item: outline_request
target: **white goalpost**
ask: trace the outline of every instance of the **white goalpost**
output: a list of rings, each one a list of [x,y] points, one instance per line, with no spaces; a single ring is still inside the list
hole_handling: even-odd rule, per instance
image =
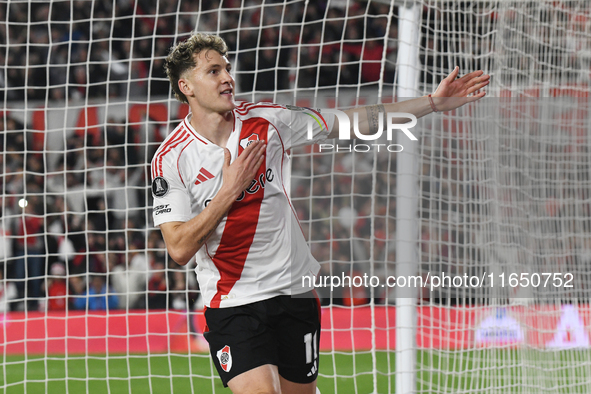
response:
[[[416,275],[418,271],[417,267],[418,255],[417,251],[418,229],[418,175],[417,150],[415,144],[405,144],[402,140],[403,136],[399,135],[400,145],[406,145],[404,151],[397,154],[397,165],[396,188],[397,192],[396,207],[396,277],[407,277]],[[418,96],[419,74],[416,67],[419,63],[419,56],[421,5],[417,2],[409,2],[399,7],[399,23],[398,76],[397,97],[406,98]],[[397,290],[396,304],[396,393],[403,393],[413,392],[415,387],[416,335],[416,313],[415,300],[402,288]]]
[[[169,258],[158,229],[153,226],[149,163],[160,142],[189,111],[174,99],[161,65],[171,46],[195,31],[220,34],[228,43],[239,99],[321,109],[338,109],[403,100],[432,93],[443,78],[457,65],[461,75],[480,69],[492,76],[486,98],[448,113],[429,114],[411,130],[418,142],[399,132],[393,139],[336,141],[290,151],[292,179],[288,190],[310,249],[321,265],[322,326],[318,386],[322,393],[540,393],[585,393],[591,391],[590,285],[591,249],[591,159],[589,86],[591,79],[591,6],[586,0],[471,0],[331,0],[320,2],[298,0],[138,1],[0,1],[1,196],[0,203],[0,391],[4,393],[113,393],[225,393],[203,339],[203,307],[193,267],[180,267]]]

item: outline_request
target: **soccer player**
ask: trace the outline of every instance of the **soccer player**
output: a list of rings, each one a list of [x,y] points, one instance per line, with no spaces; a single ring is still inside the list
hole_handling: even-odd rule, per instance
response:
[[[152,159],[152,191],[154,199],[153,220],[160,228],[170,256],[182,266],[196,257],[196,272],[205,305],[206,330],[204,334],[209,344],[211,356],[224,385],[237,394],[252,393],[315,394],[318,371],[318,348],[320,332],[320,307],[312,289],[302,288],[301,277],[318,273],[319,265],[308,249],[285,187],[290,175],[287,169],[288,149],[316,142],[339,135],[334,116],[307,109],[266,103],[234,102],[235,85],[225,43],[220,37],[196,33],[173,48],[164,64],[176,98],[190,106],[190,113],[162,143]],[[364,108],[359,118],[360,131],[370,133],[376,127],[378,112],[410,112],[419,118],[435,110],[447,110],[483,96],[485,92],[479,92],[488,82],[488,77],[479,71],[457,79],[457,67],[439,86],[433,95],[399,103]],[[308,139],[308,123],[312,116],[317,120],[312,123],[312,138]],[[461,97],[462,102],[443,101],[440,97]]]

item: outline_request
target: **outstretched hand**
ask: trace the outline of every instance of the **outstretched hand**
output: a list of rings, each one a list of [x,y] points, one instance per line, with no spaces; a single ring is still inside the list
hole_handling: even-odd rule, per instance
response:
[[[432,95],[434,99],[438,111],[448,111],[459,107],[463,105],[480,99],[485,96],[486,92],[480,90],[490,83],[490,76],[481,70],[475,71],[458,78],[460,68],[456,66],[452,72],[447,77],[442,80],[435,91]]]

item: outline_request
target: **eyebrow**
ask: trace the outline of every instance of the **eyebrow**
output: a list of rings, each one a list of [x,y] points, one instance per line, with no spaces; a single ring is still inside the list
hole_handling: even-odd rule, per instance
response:
[[[224,68],[224,66],[223,65],[219,63],[215,63],[208,66],[206,70],[209,70],[217,68]],[[232,68],[232,63],[228,62],[225,64],[225,68]]]

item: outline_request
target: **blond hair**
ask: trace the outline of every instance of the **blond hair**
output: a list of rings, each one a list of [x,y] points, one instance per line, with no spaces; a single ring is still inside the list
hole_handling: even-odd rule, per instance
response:
[[[188,103],[187,97],[179,89],[178,82],[184,72],[193,68],[197,65],[196,55],[205,50],[214,50],[222,56],[227,56],[228,48],[224,40],[220,37],[215,35],[199,33],[194,33],[192,36],[172,47],[164,63],[164,69],[169,79],[171,86],[176,98],[183,103]]]

